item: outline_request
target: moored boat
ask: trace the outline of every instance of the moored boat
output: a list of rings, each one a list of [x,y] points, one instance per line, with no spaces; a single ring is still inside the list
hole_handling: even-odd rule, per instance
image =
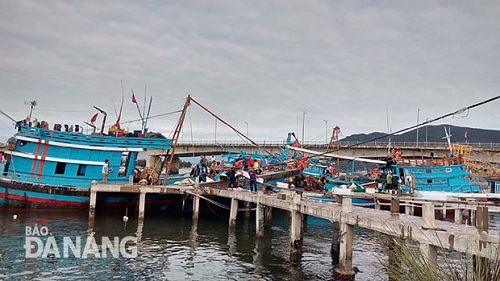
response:
[[[61,126],[54,126],[54,130],[49,130],[47,126],[37,126],[21,125],[16,135],[8,140],[0,183],[0,206],[75,208],[88,208],[89,192],[92,182],[103,181],[102,172],[105,159],[109,159],[109,168],[108,183],[129,183],[133,175],[139,153],[149,149],[170,149],[171,140],[163,138],[150,138],[140,137],[136,134],[128,134],[120,137],[116,136],[99,134],[85,134],[78,132],[61,130]],[[101,199],[110,204],[130,203],[131,199],[126,195],[103,196]],[[167,203],[169,198],[148,198],[150,202],[158,202]]]

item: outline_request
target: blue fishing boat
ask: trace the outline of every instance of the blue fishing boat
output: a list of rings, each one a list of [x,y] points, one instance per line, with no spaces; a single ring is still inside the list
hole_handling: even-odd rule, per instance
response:
[[[85,134],[71,130],[67,131],[56,125],[53,130],[49,130],[47,123],[37,126],[19,125],[17,134],[8,140],[4,163],[0,167],[2,174],[0,178],[0,206],[80,208],[87,208],[89,199],[90,189],[93,182],[103,181],[102,173],[105,160],[109,160],[109,173],[107,183],[122,184],[130,183],[136,167],[136,161],[140,152],[150,149],[170,150],[171,140],[163,138],[147,138],[137,133],[105,135],[101,133]],[[126,195],[102,196],[103,203],[116,204],[135,201]],[[169,198],[147,198],[147,201],[164,204],[169,202]]]
[[[373,174],[376,178],[375,182],[367,182],[351,180],[345,183],[328,173],[327,166],[323,165],[310,165],[304,171],[304,173],[317,177],[323,174],[326,178],[325,188],[332,190],[339,188],[349,189],[353,192],[366,192],[369,187],[370,192],[387,192],[393,190],[400,190],[406,193],[411,194],[428,199],[439,199],[454,194],[469,194],[481,191],[481,185],[473,180],[470,173],[466,168],[465,162],[460,152],[455,156],[451,153],[445,157],[413,158],[402,157],[399,148],[395,147],[392,150],[392,157],[384,160],[377,160],[343,156],[331,153],[323,153],[311,150],[289,146],[289,148],[310,155],[335,158],[353,161],[359,161],[372,163],[378,165]],[[398,183],[389,184],[387,175]],[[355,203],[366,203],[372,199],[366,198],[361,202]]]
[[[416,191],[423,193],[431,191],[459,193],[465,193],[478,192],[482,189],[479,184],[472,181],[470,172],[466,169],[466,165],[462,155],[438,158],[402,158],[398,152],[398,148],[394,148],[393,157],[387,160],[387,164],[379,166],[384,173],[382,173],[382,182],[387,173],[398,177],[398,187],[404,192],[412,193]]]

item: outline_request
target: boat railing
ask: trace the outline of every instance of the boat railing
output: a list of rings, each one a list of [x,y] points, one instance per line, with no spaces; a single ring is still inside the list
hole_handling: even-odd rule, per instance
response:
[[[463,164],[464,162],[462,157],[451,157],[449,158],[428,159],[412,158],[397,158],[393,159],[393,162],[398,165],[415,166],[448,166],[452,165]]]

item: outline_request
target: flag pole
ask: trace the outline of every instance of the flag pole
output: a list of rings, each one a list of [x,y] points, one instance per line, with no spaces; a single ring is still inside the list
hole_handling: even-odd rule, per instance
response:
[[[143,127],[144,123],[144,119],[141,113],[138,103],[137,103],[133,89],[131,89],[132,93],[133,93],[132,98],[132,102],[136,104],[137,109],[141,120],[141,124]]]

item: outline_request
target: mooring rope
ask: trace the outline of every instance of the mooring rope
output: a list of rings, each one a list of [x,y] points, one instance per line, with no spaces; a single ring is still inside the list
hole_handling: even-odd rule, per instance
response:
[[[223,204],[209,198],[203,196],[199,194],[198,194],[188,191],[185,192],[194,196],[196,196],[207,201],[208,202],[213,204],[221,208],[223,208],[229,210],[231,208]],[[256,208],[246,209],[248,208],[244,208],[236,210],[239,211],[248,211],[248,210],[252,211],[256,210]]]

